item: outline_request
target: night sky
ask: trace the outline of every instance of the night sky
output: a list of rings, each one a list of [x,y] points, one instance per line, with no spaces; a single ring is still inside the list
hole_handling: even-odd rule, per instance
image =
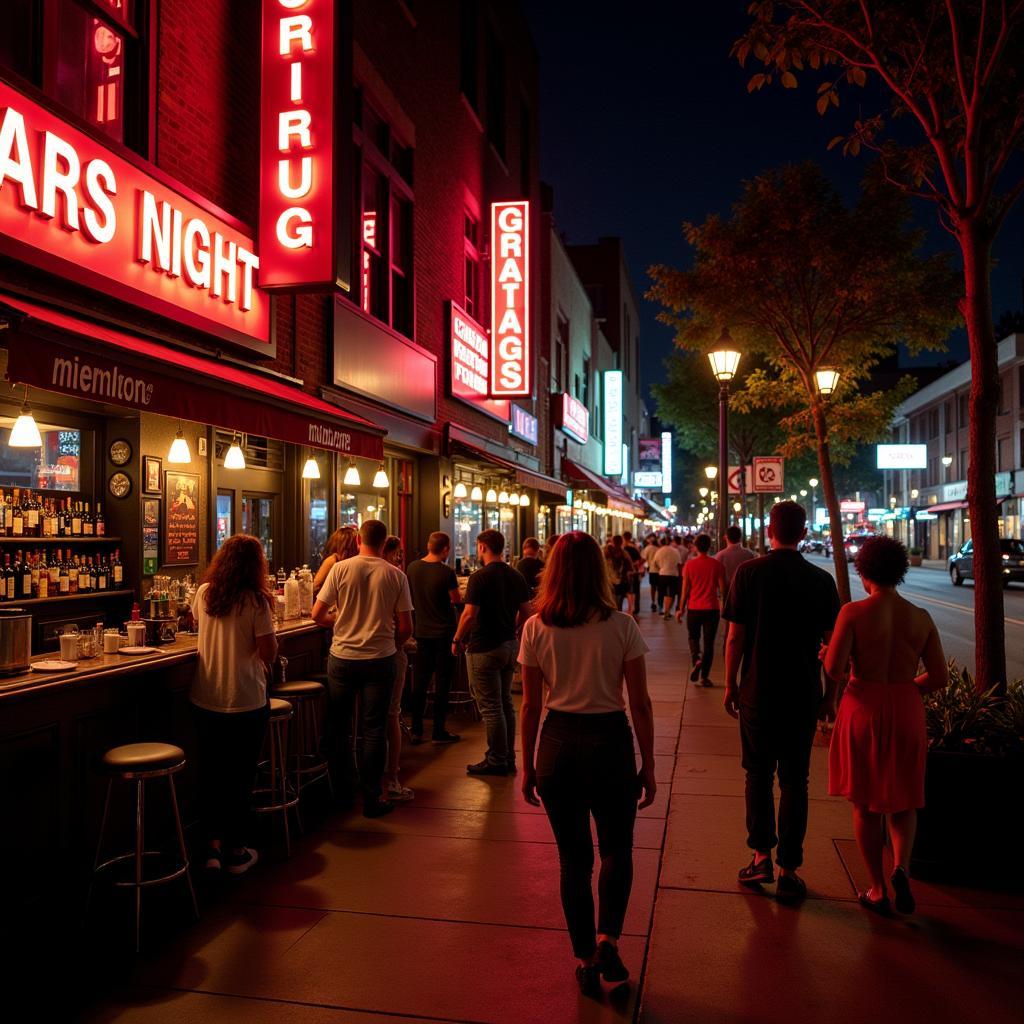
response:
[[[796,91],[770,87],[750,95],[745,88],[750,74],[729,57],[730,46],[747,25],[746,2],[698,3],[693,0],[656,0],[628,5],[582,0],[522,0],[541,61],[541,172],[554,189],[556,224],[570,242],[583,243],[604,235],[622,235],[642,308],[641,361],[645,387],[661,378],[663,360],[672,348],[671,330],[656,321],[657,306],[641,298],[648,285],[646,268],[653,263],[685,264],[690,254],[679,229],[684,220],[701,221],[712,212],[727,213],[745,179],[785,163],[813,159],[821,163],[846,196],[853,198],[866,165],[864,158],[847,158],[825,149],[830,138],[846,130],[854,113],[844,96],[839,110],[819,118],[814,108],[816,81],[809,77]],[[1024,203],[1019,203],[1002,231],[993,283],[995,313],[1021,307],[1021,279],[1024,274]],[[956,244],[937,226],[931,206],[922,202],[916,210],[933,246],[950,247]],[[951,341],[950,352],[923,356],[924,363],[967,359],[966,341],[960,331]]]

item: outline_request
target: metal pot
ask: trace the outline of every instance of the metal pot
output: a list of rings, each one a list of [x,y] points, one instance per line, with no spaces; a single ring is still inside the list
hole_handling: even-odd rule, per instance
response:
[[[13,607],[0,609],[0,675],[11,675],[29,670],[31,652],[32,616],[21,608]]]

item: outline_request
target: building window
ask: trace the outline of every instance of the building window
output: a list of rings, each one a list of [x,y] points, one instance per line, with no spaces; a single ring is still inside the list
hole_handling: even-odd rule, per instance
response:
[[[478,110],[479,29],[478,8],[478,0],[461,0],[460,7],[460,89],[473,110]]]
[[[997,413],[1000,415],[1004,415],[1010,412],[1010,375],[1004,372],[1000,377],[999,401]]]
[[[997,472],[1002,472],[1009,471],[1014,469],[1013,461],[1012,438],[1008,437],[998,438],[997,447]]]
[[[590,356],[586,355],[583,360],[582,387],[582,393],[579,398],[588,409],[590,408],[590,391],[591,369],[591,363]]]
[[[505,53],[493,28],[488,24],[486,34],[486,65],[487,69],[486,122],[487,138],[501,159],[505,160],[506,150],[506,72]]]
[[[928,417],[929,431],[929,439],[934,439],[939,437],[939,409],[936,407],[929,411]]]
[[[969,425],[969,392],[964,392],[957,396],[958,406],[958,429],[967,429]]]
[[[578,400],[582,399],[581,398],[580,374],[574,374],[574,382],[573,395]]]
[[[557,336],[555,341],[554,366],[554,392],[559,393],[564,392],[567,372],[567,354],[569,350],[569,321],[559,316],[557,323]]]
[[[482,317],[482,311],[480,300],[480,256],[479,245],[480,227],[478,218],[467,209],[464,216],[465,298],[464,308],[468,314],[479,321]]]
[[[966,479],[968,470],[968,453],[967,449],[961,449],[959,453],[959,479]]]

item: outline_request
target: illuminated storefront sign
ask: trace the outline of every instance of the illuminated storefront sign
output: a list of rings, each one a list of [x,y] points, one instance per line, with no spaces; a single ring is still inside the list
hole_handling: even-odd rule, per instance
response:
[[[620,476],[624,473],[623,446],[623,374],[621,370],[612,370],[604,372],[604,406],[603,410],[604,426],[604,474],[610,476]]]
[[[877,468],[881,470],[898,470],[921,469],[927,468],[927,444],[878,444],[877,449]]]
[[[219,217],[64,122],[0,80],[0,252],[238,344],[271,354],[268,299],[256,287],[260,265],[252,239],[239,227]]]
[[[660,490],[662,486],[662,473],[658,471],[637,470],[633,475],[633,487],[640,489],[645,489]]]
[[[662,491],[666,496],[671,495],[673,470],[672,465],[672,436],[670,432],[662,432],[661,437],[663,486]]]
[[[538,418],[516,404],[511,404],[509,431],[511,435],[534,445],[538,443]]]
[[[260,283],[263,288],[283,289],[330,285],[335,282],[334,109],[335,83],[334,0],[263,0],[259,239],[262,260]]]
[[[491,209],[492,274],[492,311],[490,396],[496,398],[528,397],[532,395],[529,287],[529,203],[525,201],[493,203]]]
[[[864,513],[866,509],[866,503],[862,501],[848,500],[840,501],[840,511],[844,514],[851,513],[859,515]]]
[[[490,370],[490,343],[485,328],[468,315],[456,302],[449,302],[449,329],[450,395],[506,423],[510,422],[510,403],[506,400],[493,400],[488,398]]]
[[[571,438],[581,444],[586,444],[589,436],[589,412],[586,406],[567,393],[562,393],[560,407],[561,413],[559,427]]]

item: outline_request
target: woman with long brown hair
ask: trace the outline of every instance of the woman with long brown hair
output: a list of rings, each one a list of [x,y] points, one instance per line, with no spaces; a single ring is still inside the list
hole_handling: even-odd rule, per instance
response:
[[[205,581],[197,590],[194,607],[198,631],[198,669],[190,692],[199,744],[200,816],[208,851],[205,860],[207,870],[242,874],[257,862],[257,852],[244,845],[252,782],[268,720],[267,667],[276,659],[277,645],[268,586],[268,567],[259,539],[241,533],[226,539],[212,561]]]
[[[533,615],[524,626],[519,660],[523,666],[522,745],[524,798],[533,806],[543,802],[559,850],[562,904],[577,963],[576,978],[584,995],[599,995],[601,978],[618,986],[630,977],[617,949],[631,890],[633,833],[637,809],[649,806],[656,796],[653,711],[647,689],[645,659],[647,647],[632,617],[616,610],[601,549],[593,538],[580,531],[561,536],[547,561]],[[599,905],[596,925],[591,884],[594,857],[590,818],[596,822],[601,865],[598,887]],[[624,681],[642,760],[638,774],[634,757],[633,735],[625,712]],[[535,748],[543,706],[548,710],[535,761]]]
[[[313,591],[314,597],[323,585],[335,564],[358,554],[359,548],[359,537],[358,530],[350,525],[337,529],[329,538],[325,545],[323,560],[315,576],[313,583]]]

